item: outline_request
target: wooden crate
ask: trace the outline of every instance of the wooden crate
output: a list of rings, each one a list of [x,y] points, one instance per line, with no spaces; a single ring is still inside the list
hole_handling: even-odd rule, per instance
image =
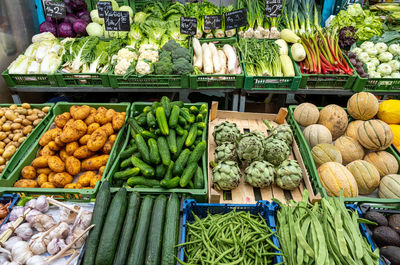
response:
[[[299,187],[292,191],[285,191],[274,184],[270,187],[261,189],[252,187],[244,182],[244,170],[242,170],[242,177],[239,186],[235,189],[231,191],[222,191],[214,189],[212,179],[212,170],[209,164],[210,161],[214,161],[214,153],[216,146],[213,135],[214,127],[219,124],[225,121],[236,123],[241,132],[248,131],[259,131],[268,136],[268,129],[262,120],[274,121],[278,124],[286,123],[287,109],[281,109],[278,114],[258,113],[249,113],[226,111],[218,111],[218,102],[213,102],[211,107],[208,131],[208,170],[209,200],[210,203],[252,204],[259,200],[266,200],[270,201],[274,198],[278,199],[283,202],[290,200],[300,201],[302,198],[302,194],[305,188],[309,191],[310,202],[320,201],[321,197],[319,193],[315,194],[297,144],[296,141],[293,141],[292,152],[289,158],[297,160],[302,170],[303,175],[303,179]]]

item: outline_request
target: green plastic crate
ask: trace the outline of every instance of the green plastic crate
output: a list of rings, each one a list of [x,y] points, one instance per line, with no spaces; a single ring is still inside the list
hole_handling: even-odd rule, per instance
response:
[[[49,106],[51,107],[48,113],[36,127],[32,131],[25,140],[19,147],[7,164],[0,176],[0,179],[4,178],[8,178],[11,173],[17,166],[27,153],[31,149],[33,144],[39,137],[42,133],[44,129],[48,124],[53,117],[53,109],[54,103],[45,103],[43,104],[30,104],[32,108],[37,109],[41,109],[44,107]],[[13,104],[0,104],[0,107],[8,107]],[[17,106],[21,106],[21,104],[17,104]]]
[[[301,73],[302,78],[300,84],[299,89],[328,89],[347,90],[351,90],[354,84],[357,79],[358,75],[348,58],[344,53],[343,55],[349,65],[354,71],[352,76],[344,74],[331,74],[327,75],[319,74],[305,74]],[[296,66],[299,67],[299,65]]]
[[[60,74],[57,73],[49,75],[43,74],[9,74],[8,69],[7,69],[1,73],[8,87],[59,87],[60,85],[58,84],[59,76]]]
[[[107,74],[94,73],[81,73],[77,74],[67,73],[59,73],[61,74],[57,75],[58,83],[60,87],[110,87],[109,79]]]
[[[93,189],[66,189],[56,188],[52,189],[38,188],[21,188],[13,187],[13,184],[20,179],[20,173],[23,167],[30,165],[35,158],[40,148],[39,141],[41,136],[32,144],[32,147],[28,152],[25,158],[23,158],[19,164],[9,176],[5,179],[0,179],[0,194],[9,193],[17,193],[23,196],[48,195],[54,195],[58,198],[67,199],[78,199],[89,200],[95,197],[100,185],[100,181]],[[130,103],[76,103],[58,102],[53,109],[53,117],[47,125],[44,131],[47,131],[53,123],[55,116],[63,113],[69,111],[70,107],[74,105],[88,105],[95,108],[102,106],[106,108],[111,108],[119,112],[126,112],[125,124],[118,133],[117,137],[108,159],[102,178],[102,181],[104,179],[111,167],[114,160],[122,148],[123,138],[126,132],[127,126],[126,121],[128,117],[130,107]]]
[[[356,92],[361,92],[361,91],[374,93],[379,92],[390,92],[399,93],[400,91],[400,79],[398,78],[363,78],[359,76],[358,76],[352,89]]]
[[[329,197],[326,192],[325,188],[323,187],[318,175],[316,166],[312,157],[310,149],[305,139],[300,126],[294,118],[294,109],[298,106],[289,106],[287,120],[293,130],[294,136],[297,142],[304,161],[304,163],[311,177],[312,182],[317,186],[321,194],[325,197]],[[346,202],[357,202],[380,203],[384,203],[388,204],[398,202],[396,203],[400,203],[398,199],[384,199],[365,196],[360,196],[356,197],[346,197],[344,198]],[[394,156],[400,165],[400,157],[395,151],[393,146],[391,146],[385,150]],[[323,108],[319,108],[320,110]],[[400,174],[400,168],[399,171]]]
[[[112,74],[108,75],[111,88],[144,88],[142,89],[150,88],[181,89],[181,88],[185,89],[189,88],[189,80],[187,75],[182,76],[180,75],[151,75],[141,76],[135,75],[125,78],[124,76],[120,76]]]
[[[176,193],[180,195],[190,197],[194,199],[199,202],[207,202],[208,194],[207,162],[207,152],[204,152],[202,159],[202,167],[204,179],[204,187],[201,189],[184,189],[178,188],[174,189],[154,188],[127,188],[128,192],[131,191],[137,191],[142,195],[149,194],[153,195],[162,194]],[[121,187],[115,187],[113,180],[113,176],[115,172],[119,171],[120,165],[120,159],[119,154],[114,161],[114,163],[106,178],[111,184],[111,191],[114,192],[118,191]],[[130,117],[132,117],[134,111],[141,111],[147,106],[151,106],[153,103],[145,102],[136,102],[132,104],[131,110]],[[125,149],[131,137],[129,128],[125,133],[125,141],[121,150]],[[206,103],[196,103],[192,104],[185,104],[186,107],[195,106],[199,107],[203,104],[208,104]],[[202,140],[207,140],[207,126],[203,131]],[[208,124],[208,115],[204,123]]]
[[[244,84],[244,71],[241,64],[240,66],[242,69],[242,74],[230,75],[232,74],[210,75],[205,74],[199,75],[189,75],[190,83],[190,88],[193,89],[233,89],[231,90],[238,89],[242,89]],[[216,47],[221,47],[226,44],[233,46],[237,43],[237,37],[230,37],[232,38],[206,39],[201,39],[199,40],[201,44],[205,42],[219,42],[215,43]],[[192,57],[193,55],[193,47],[190,43],[190,51]],[[240,55],[239,50],[237,52],[239,57]]]

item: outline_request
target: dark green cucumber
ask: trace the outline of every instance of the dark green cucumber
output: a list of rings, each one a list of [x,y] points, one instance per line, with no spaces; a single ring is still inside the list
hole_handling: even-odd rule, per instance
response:
[[[120,167],[121,169],[124,168],[128,167],[132,165],[131,158],[132,157],[130,157],[125,159],[120,163]]]
[[[204,118],[202,114],[201,113],[197,115],[196,118],[196,122],[203,122],[204,120]]]
[[[160,186],[167,189],[172,189],[178,187],[180,182],[180,177],[175,177],[173,178],[168,180],[164,179],[160,181]]]
[[[134,154],[132,153],[135,153],[138,149],[136,144],[135,143],[133,144],[127,149],[121,152],[120,157],[121,159],[125,159],[128,158]]]
[[[147,120],[146,113],[142,113],[137,117],[135,118],[137,122],[138,125],[141,126],[146,126],[147,124]]]
[[[162,107],[158,107],[156,110],[156,119],[158,123],[158,125],[160,129],[162,134],[167,136],[168,134],[169,136],[169,131],[168,124],[164,108]]]
[[[144,106],[143,112],[147,114],[147,113],[152,111],[152,107],[150,106],[146,106],[145,108]]]
[[[190,180],[187,186],[190,188],[188,189],[194,189],[194,187],[195,189],[194,184],[192,180]]]
[[[151,137],[148,141],[148,145],[150,150],[150,162],[156,165],[158,165],[161,161],[161,160],[156,140],[152,138]]]
[[[135,117],[141,114],[143,112],[141,112],[137,110],[136,109],[133,113],[133,117]]]
[[[195,141],[197,137],[197,125],[195,124],[194,123],[191,127],[185,142],[185,145],[188,147],[194,144]]]
[[[111,198],[110,185],[108,181],[104,181],[102,184],[96,197],[96,204],[95,204],[91,221],[91,224],[94,224],[95,226],[89,233],[88,240],[86,243],[86,249],[85,254],[82,265],[94,265],[96,258],[96,254],[103,227],[104,222],[106,217],[110,202]]]
[[[140,209],[134,234],[132,238],[131,246],[126,264],[133,265],[144,265],[146,244],[145,241],[147,238],[151,218],[153,202],[153,198],[148,194],[143,200]]]
[[[155,102],[152,103],[152,111],[155,116],[156,113],[156,109],[161,106],[160,102],[155,101]]]
[[[178,106],[174,105],[172,108],[172,110],[169,119],[169,123],[168,123],[170,128],[176,128],[178,124],[178,120],[180,111],[180,108]]]
[[[184,134],[184,130],[181,126],[177,125],[176,127],[176,131],[177,135],[182,136]]]
[[[203,189],[204,185],[204,179],[203,172],[200,166],[199,165],[195,173],[194,177],[194,181],[193,181],[195,190],[196,189]]]
[[[132,137],[129,142],[129,148],[134,146],[132,145],[135,145],[135,139]]]
[[[140,169],[136,167],[134,168],[130,168],[123,171],[116,172],[114,175],[114,179],[127,179],[133,176],[139,175]]]
[[[173,171],[173,175],[176,176],[181,176],[182,172],[183,172],[188,160],[190,156],[191,152],[189,149],[186,149],[182,151],[175,163]]]
[[[177,255],[176,246],[178,242],[179,230],[179,224],[180,202],[177,194],[172,193],[167,203],[165,218],[165,222],[163,236],[161,265],[176,265],[175,256]]]
[[[184,126],[188,125],[187,124],[187,123],[186,119],[182,116],[180,116],[182,115],[178,116],[178,121],[179,125]]]
[[[169,149],[172,154],[175,154],[177,151],[176,134],[175,130],[172,129],[171,128],[170,133],[167,137],[167,141]]]
[[[150,166],[140,159],[134,156],[130,159],[132,160],[132,164],[136,167],[138,167],[145,177],[150,177],[154,176],[155,173],[153,167]]]
[[[145,177],[141,176],[136,176],[129,178],[127,181],[127,185],[131,187],[135,186],[136,185],[144,185],[152,187],[161,185],[160,184],[159,181],[154,179],[149,179]]]
[[[170,164],[169,164],[166,172],[164,178],[164,180],[168,180],[172,178],[173,176],[173,174],[174,162],[171,160]]]
[[[157,139],[157,136],[153,133],[149,131],[146,130],[141,133],[141,134],[143,137],[148,139],[151,138]]]
[[[190,165],[189,163],[183,172],[183,173],[180,180],[180,186],[183,188],[187,186],[192,179],[196,171],[198,166],[197,163],[191,163]]]
[[[207,147],[207,145],[206,141],[201,141],[200,143],[196,145],[196,146],[192,152],[187,163],[189,164],[193,163],[197,163],[200,160],[204,153]]]
[[[131,118],[130,119],[129,117],[128,122],[130,126],[134,131],[136,134],[140,134],[144,129],[139,125],[135,119]]]
[[[158,147],[162,162],[164,165],[168,166],[171,160],[170,153],[167,141],[165,137],[162,136],[157,139]]]
[[[145,265],[156,265],[160,264],[162,237],[163,230],[167,199],[166,199],[165,195],[159,195],[156,199],[154,203],[151,220],[147,241],[146,254]]]
[[[184,107],[184,102],[182,101],[175,101],[171,102],[172,107],[173,106],[176,105],[180,107],[180,108]]]
[[[149,112],[146,114],[147,122],[148,127],[152,127],[152,128],[156,127],[157,123],[156,119],[153,113],[151,112]]]
[[[116,249],[125,217],[126,209],[126,200],[127,192],[125,188],[121,188],[117,193],[112,200],[104,223],[104,227],[100,238],[99,245],[97,250],[96,259],[96,265],[109,265],[113,262]]]
[[[140,196],[138,192],[134,192],[129,195],[128,204],[128,208],[126,214],[124,223],[118,245],[116,254],[115,255],[113,264],[118,265],[125,264],[128,254],[129,248],[135,228],[135,226],[139,210],[140,202]]]
[[[169,118],[171,113],[171,108],[172,106],[170,104],[170,99],[168,97],[164,96],[162,97],[160,102],[162,107],[164,108],[165,112],[167,118]]]
[[[203,131],[198,129],[197,132],[197,137],[202,136],[203,132]]]
[[[199,109],[195,106],[191,106],[189,109],[191,113],[195,114],[196,116],[199,112]]]
[[[183,134],[182,136],[178,136],[177,139],[177,150],[176,154],[172,157],[175,159],[177,159],[179,156],[185,143],[186,139],[188,135],[188,131],[184,130],[183,129]]]
[[[135,136],[135,140],[139,151],[144,162],[145,161],[146,163],[150,163],[150,152],[148,147],[144,139],[141,135],[142,134],[138,134],[136,135]]]
[[[204,129],[206,126],[205,122],[197,122],[196,124],[198,129]]]
[[[165,174],[167,171],[167,166],[163,165],[164,164],[161,164],[157,165],[155,172],[155,175],[157,179],[163,179],[165,175]]]

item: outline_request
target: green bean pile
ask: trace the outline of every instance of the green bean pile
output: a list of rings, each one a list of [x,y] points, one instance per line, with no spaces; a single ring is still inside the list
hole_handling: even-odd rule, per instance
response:
[[[359,217],[357,212],[346,209],[343,198],[336,198],[322,199],[320,203],[316,203],[312,205],[308,203],[308,193],[305,191],[302,202],[291,202],[289,206],[281,204],[281,209],[277,212],[278,230],[278,235],[282,250],[285,263],[289,265],[316,264],[336,265],[343,264],[356,265],[361,264],[366,265],[379,264],[379,250],[371,251],[371,247],[363,236],[361,235],[359,227]]]
[[[186,262],[178,260],[181,264],[221,264],[219,265],[228,264],[233,265],[238,264],[242,265],[247,264],[272,264],[274,255],[282,255],[273,251],[281,251],[274,244],[270,238],[274,234],[260,215],[253,215],[248,212],[241,211],[237,213],[235,210],[225,214],[216,214],[214,215],[208,214],[206,218],[201,219],[193,213],[195,221],[192,223],[187,223],[187,231],[186,242],[178,246],[184,246]]]

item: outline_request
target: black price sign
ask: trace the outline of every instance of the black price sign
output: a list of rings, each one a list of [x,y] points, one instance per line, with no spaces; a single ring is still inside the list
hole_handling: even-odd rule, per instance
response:
[[[207,15],[205,16],[204,17],[204,29],[207,30],[221,29],[222,27],[222,15]]]
[[[130,23],[129,12],[125,11],[109,11],[106,13],[105,20],[105,30],[108,31],[130,31]]]
[[[63,2],[47,1],[45,3],[46,16],[58,19],[61,19],[65,17],[66,15],[66,8],[64,3]]]
[[[244,27],[248,24],[247,19],[247,10],[248,9],[245,8],[241,9],[225,13],[225,29],[228,30]]]
[[[181,17],[180,20],[180,32],[181,34],[192,35],[196,35],[197,31],[197,20],[196,18],[186,17]]]
[[[281,16],[282,12],[282,8],[283,4],[282,5],[282,0],[266,0],[265,11],[265,16],[268,17],[277,17]]]
[[[97,3],[98,13],[98,14],[100,18],[104,18],[109,11],[112,11],[112,2],[108,1],[100,1]]]

